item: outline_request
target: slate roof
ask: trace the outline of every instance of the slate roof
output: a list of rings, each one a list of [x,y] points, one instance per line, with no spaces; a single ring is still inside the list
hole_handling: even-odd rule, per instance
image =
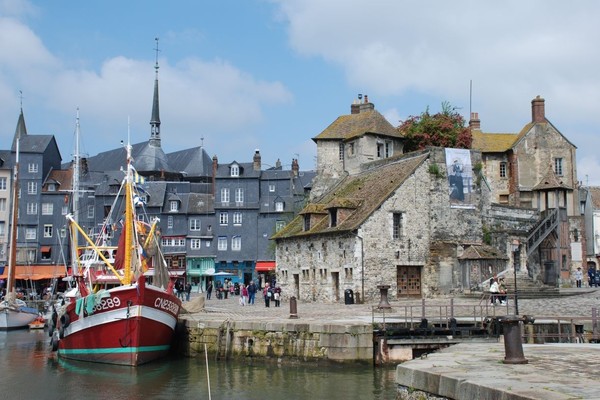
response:
[[[299,215],[271,238],[276,239],[321,234],[345,232],[355,230],[387,200],[403,183],[429,156],[429,151],[423,151],[408,154],[394,161],[379,167],[368,170],[357,175],[347,176],[334,188],[324,195],[318,203],[312,203],[307,205],[301,214],[320,214],[324,217],[308,231],[303,231],[303,216]],[[338,203],[343,198],[343,203],[355,207],[346,219],[341,221],[334,227],[329,227],[329,218],[325,216],[327,208]]]
[[[548,170],[546,174],[542,180],[535,186],[534,186],[533,190],[542,190],[561,189],[565,189],[572,190],[573,188],[563,183],[563,181],[559,179],[556,175],[552,166],[549,166]]]
[[[202,146],[187,149],[167,154],[167,160],[169,165],[177,172],[185,172],[185,177],[208,177],[212,176],[212,160]]]
[[[371,110],[367,111],[363,111],[357,114],[344,115],[339,117],[317,136],[312,141],[323,140],[351,140],[368,133],[398,138],[403,137],[399,131],[395,128],[376,110]]]
[[[180,172],[171,168],[167,160],[167,157],[162,148],[162,147],[155,145],[153,141],[151,140],[141,147],[140,151],[132,156],[134,160],[133,165],[138,172],[156,172],[160,171],[169,172]]]
[[[501,253],[496,249],[488,245],[482,244],[463,244],[464,248],[465,247],[462,255],[458,257],[458,259],[471,260],[487,260],[485,259],[494,260],[501,259],[505,260],[509,258],[506,255]]]

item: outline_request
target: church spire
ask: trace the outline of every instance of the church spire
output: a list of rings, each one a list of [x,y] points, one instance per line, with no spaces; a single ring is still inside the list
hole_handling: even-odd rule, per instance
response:
[[[157,147],[161,147],[160,129],[159,102],[158,75],[159,66],[158,63],[158,57],[159,49],[158,45],[159,37],[155,38],[156,44],[155,52],[156,50],[155,74],[156,74],[155,78],[154,91],[151,121],[150,120],[151,130],[150,145]]]
[[[21,100],[21,104],[20,113],[15,131],[15,134],[13,140],[12,147],[12,151],[16,151],[16,144],[17,140],[27,136],[27,131],[24,116],[22,104],[22,92],[20,91]]]

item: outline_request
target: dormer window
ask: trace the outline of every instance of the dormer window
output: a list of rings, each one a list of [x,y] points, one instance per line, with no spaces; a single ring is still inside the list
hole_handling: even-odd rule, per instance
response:
[[[336,227],[337,225],[337,209],[335,208],[331,208],[330,210],[329,208],[330,226],[331,227]]]
[[[174,200],[173,200],[171,201],[170,202],[170,212],[177,212],[178,210],[178,201]]]
[[[47,188],[49,192],[55,192],[57,189],[57,187],[55,183],[49,183]]]
[[[304,231],[309,231],[310,229],[310,214],[306,214],[305,216],[304,214]]]
[[[284,210],[284,202],[282,201],[276,201],[275,204],[275,211],[279,212],[283,212]]]
[[[230,169],[230,176],[233,177],[238,177],[239,175],[239,166],[237,165],[232,165]]]

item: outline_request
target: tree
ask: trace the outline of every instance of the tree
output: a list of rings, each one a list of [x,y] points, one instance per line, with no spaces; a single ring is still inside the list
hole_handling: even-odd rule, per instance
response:
[[[419,116],[411,116],[397,128],[405,138],[404,152],[408,152],[423,149],[429,146],[470,149],[472,142],[472,136],[469,128],[465,126],[465,122],[462,116],[447,102],[442,102],[442,111],[432,116],[429,112],[429,108]]]

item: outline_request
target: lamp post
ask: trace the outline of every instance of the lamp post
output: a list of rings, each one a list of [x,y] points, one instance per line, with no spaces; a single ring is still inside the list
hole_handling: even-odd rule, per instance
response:
[[[519,265],[519,254],[520,244],[518,240],[513,240],[512,244],[513,260],[514,287],[514,293],[515,311],[515,315],[519,315],[518,302],[518,298],[517,275],[517,268]]]

